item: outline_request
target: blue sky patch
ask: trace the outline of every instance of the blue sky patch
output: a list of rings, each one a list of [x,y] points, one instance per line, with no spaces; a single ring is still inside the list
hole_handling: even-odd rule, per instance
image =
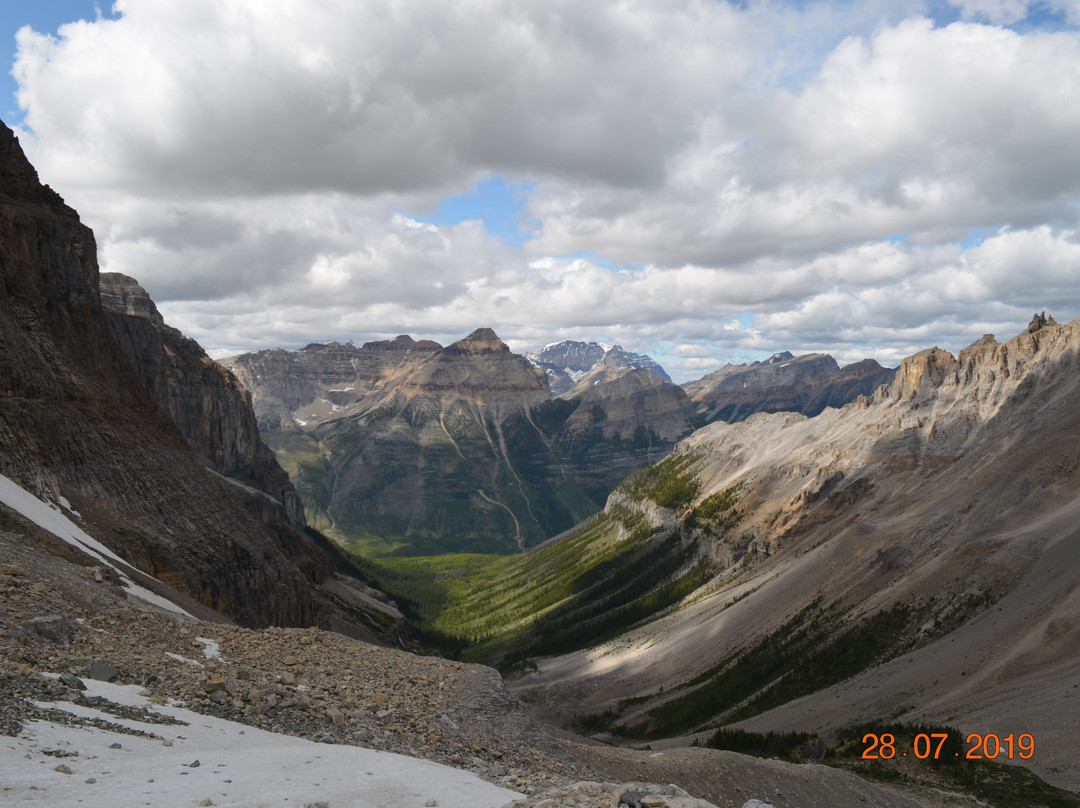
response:
[[[524,204],[537,183],[531,181],[509,182],[499,175],[491,175],[475,184],[465,193],[443,199],[433,213],[424,215],[408,214],[415,220],[442,226],[451,225],[470,220],[481,220],[490,234],[512,246],[520,246],[540,229],[539,220],[528,220],[524,213]]]
[[[997,234],[1000,228],[994,227],[974,227],[969,229],[966,237],[960,241],[960,247],[965,250],[980,246],[984,243],[986,239]]]
[[[112,0],[33,0],[29,2],[6,0],[0,6],[0,58],[4,59],[5,68],[0,75],[0,116],[9,126],[20,123],[24,114],[19,108],[15,97],[18,87],[11,74],[16,52],[15,33],[25,25],[30,25],[36,32],[56,35],[58,28],[63,24],[80,20],[94,21],[100,16],[109,19],[115,19],[120,16],[112,14]]]

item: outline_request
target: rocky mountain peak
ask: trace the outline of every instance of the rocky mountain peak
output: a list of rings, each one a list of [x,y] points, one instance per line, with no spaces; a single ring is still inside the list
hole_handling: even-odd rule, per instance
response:
[[[763,365],[770,365],[785,362],[795,358],[793,354],[789,351],[784,351],[775,353],[766,360],[751,362],[751,367]]]
[[[366,351],[393,352],[405,352],[414,350],[429,351],[441,350],[443,346],[433,340],[416,340],[409,335],[400,335],[391,340],[383,340],[364,343],[363,348]]]
[[[961,352],[961,356],[965,352],[987,347],[994,346],[998,344],[994,334],[988,333],[975,341]]]
[[[0,230],[0,245],[20,267],[10,266],[7,279],[8,293],[36,298],[36,305],[43,306],[46,300],[96,309],[99,305],[96,245],[92,231],[81,223],[76,212],[65,204],[62,198],[48,187],[40,184],[37,173],[26,158],[14,133],[0,121],[0,207],[3,211],[4,225]],[[33,263],[38,265],[37,271],[18,271]],[[61,309],[54,313],[61,318],[67,316]],[[52,272],[41,271],[42,266],[52,267]]]
[[[549,344],[539,351],[526,355],[535,364],[542,367],[549,365],[559,367],[567,371],[577,371],[586,372],[603,359],[612,347],[595,342],[587,342],[568,340]]]
[[[21,202],[47,205],[63,215],[78,219],[77,213],[66,205],[62,197],[46,185],[41,184],[37,172],[26,158],[17,138],[12,130],[0,121],[0,197],[10,202]]]
[[[156,326],[164,326],[164,321],[155,304],[146,291],[135,279],[120,273],[100,273],[100,289],[103,308],[122,314],[147,319]]]
[[[1047,317],[1045,311],[1034,315],[1027,328],[1027,333],[1035,333],[1048,326],[1058,325],[1052,316]]]
[[[510,353],[509,347],[501,340],[492,328],[478,328],[468,335],[449,346],[444,350],[449,352],[486,353],[491,352]]]
[[[663,380],[670,382],[670,378],[664,369],[651,357],[630,352],[617,345],[608,345],[601,343],[567,340],[546,345],[542,350],[525,355],[531,363],[546,372],[553,395],[570,395],[572,390],[588,377],[592,378],[601,367],[609,369],[604,376],[609,380],[615,377],[610,371],[625,373],[641,368],[648,369]]]
[[[901,397],[912,397],[940,386],[947,375],[956,371],[958,362],[952,353],[934,347],[920,352],[903,360],[897,374],[894,390]]]

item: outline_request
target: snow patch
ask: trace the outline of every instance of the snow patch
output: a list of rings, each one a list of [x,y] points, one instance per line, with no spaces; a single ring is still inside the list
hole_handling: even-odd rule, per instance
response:
[[[68,500],[62,496],[58,496],[58,504],[65,510],[76,518],[81,518],[81,514],[73,508]]]
[[[39,499],[5,476],[0,474],[0,501],[43,529],[80,550],[100,560],[119,574],[122,586],[129,596],[179,615],[191,618],[190,614],[163,597],[135,583],[122,569],[128,564],[104,545],[91,537],[66,517],[54,506]]]
[[[66,702],[42,705],[155,735],[150,739],[87,726],[71,726],[45,721],[29,721],[20,735],[0,743],[0,770],[3,774],[5,803],[60,808],[115,808],[119,805],[187,806],[209,799],[214,805],[247,808],[271,805],[361,805],[385,808],[420,808],[435,799],[440,808],[498,808],[522,795],[485,782],[473,774],[424,760],[351,746],[324,744],[269,732],[171,705],[154,705],[139,694],[141,686],[112,684],[86,679],[86,696],[99,696],[124,706],[139,707],[183,721],[183,725],[159,725],[121,718],[87,707]],[[61,760],[72,774],[57,772],[57,758],[44,753],[57,750],[70,754]]]
[[[190,659],[178,654],[170,652],[165,652],[166,656],[182,663],[191,665],[200,669],[205,667],[203,664],[195,660]]]
[[[204,645],[204,656],[210,660],[224,661],[220,651],[220,646],[218,642],[212,639],[200,637],[195,637],[196,641]]]

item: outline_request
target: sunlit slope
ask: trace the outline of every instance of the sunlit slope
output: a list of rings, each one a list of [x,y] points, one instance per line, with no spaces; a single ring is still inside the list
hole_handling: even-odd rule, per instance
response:
[[[965,731],[1042,732],[1045,755],[1030,763],[1048,780],[1067,783],[1076,765],[1049,745],[1065,749],[1076,728],[1055,704],[1080,683],[1080,626],[1077,619],[1080,434],[1080,320],[1061,326],[1037,317],[1030,331],[1002,344],[986,337],[955,356],[935,348],[905,360],[894,383],[872,397],[810,419],[791,414],[757,415],[740,424],[710,424],[679,444],[673,456],[695,457],[696,502],[711,494],[737,489],[742,519],[736,528],[697,550],[718,563],[714,579],[678,605],[618,636],[574,652],[543,658],[514,686],[551,720],[564,723],[590,716],[587,729],[644,738],[711,732],[730,723],[761,730],[824,732],[865,720],[931,720],[957,725]],[[673,528],[686,532],[685,518]]]
[[[462,651],[463,658],[490,662],[508,670],[536,656],[563,653],[609,638],[675,605],[711,578],[722,565],[712,551],[714,543],[730,542],[740,517],[736,490],[701,498],[696,455],[680,455],[636,474],[615,490],[604,512],[571,533],[525,554],[479,562],[474,558],[414,559],[378,564],[373,574],[413,611],[422,635],[448,649]]]
[[[552,399],[544,374],[502,343],[490,329],[480,329],[446,348],[404,337],[358,347],[333,343],[309,346],[299,351],[263,351],[225,361],[252,391],[261,431],[301,493],[310,523],[344,545],[371,556],[411,556],[450,553],[515,553],[536,545],[597,513],[614,487],[632,473],[665,456],[677,440],[698,425],[683,390],[646,369],[622,368],[596,381],[587,394],[567,399]]]

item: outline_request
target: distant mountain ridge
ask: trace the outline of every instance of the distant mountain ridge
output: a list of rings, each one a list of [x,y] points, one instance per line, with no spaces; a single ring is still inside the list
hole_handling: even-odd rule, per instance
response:
[[[552,395],[560,396],[567,393],[600,364],[626,371],[641,368],[649,370],[670,383],[670,378],[660,364],[648,356],[625,351],[620,346],[601,343],[565,340],[549,344],[539,351],[526,354],[526,358],[547,374]]]
[[[296,351],[264,350],[220,360],[251,393],[260,428],[299,489],[309,516],[319,528],[368,552],[444,553],[464,550],[504,552],[528,547],[568,528],[597,510],[622,479],[664,456],[679,441],[710,420],[741,420],[758,411],[792,410],[815,415],[827,406],[840,406],[892,379],[894,373],[870,360],[840,369],[831,357],[819,354],[796,357],[786,352],[747,366],[730,366],[692,384],[676,386],[654,359],[601,343],[563,340],[525,357],[512,353],[491,328],[480,328],[448,347],[404,335],[359,346],[334,342],[314,343]]]
[[[877,388],[892,383],[896,370],[883,367],[871,358],[841,368],[831,355],[814,353],[796,356],[786,351],[774,355],[763,361],[740,365],[730,364],[698,380],[682,384],[683,389],[694,403],[699,417],[710,423],[716,421],[735,422],[743,420],[758,412],[792,411],[811,416],[819,415],[826,407],[841,407],[861,395],[872,395]]]
[[[508,551],[541,542],[599,509],[611,489],[628,474],[663,456],[697,425],[692,406],[681,389],[621,349],[578,343],[578,365],[587,368],[578,387],[554,399],[544,371],[506,346],[491,328],[480,328],[447,347],[405,336],[358,346],[334,342],[309,345],[297,351],[265,350],[221,360],[251,392],[260,427],[301,491],[310,519],[342,540],[355,540],[374,553],[396,546],[403,552]],[[564,342],[564,359],[575,349]]]

